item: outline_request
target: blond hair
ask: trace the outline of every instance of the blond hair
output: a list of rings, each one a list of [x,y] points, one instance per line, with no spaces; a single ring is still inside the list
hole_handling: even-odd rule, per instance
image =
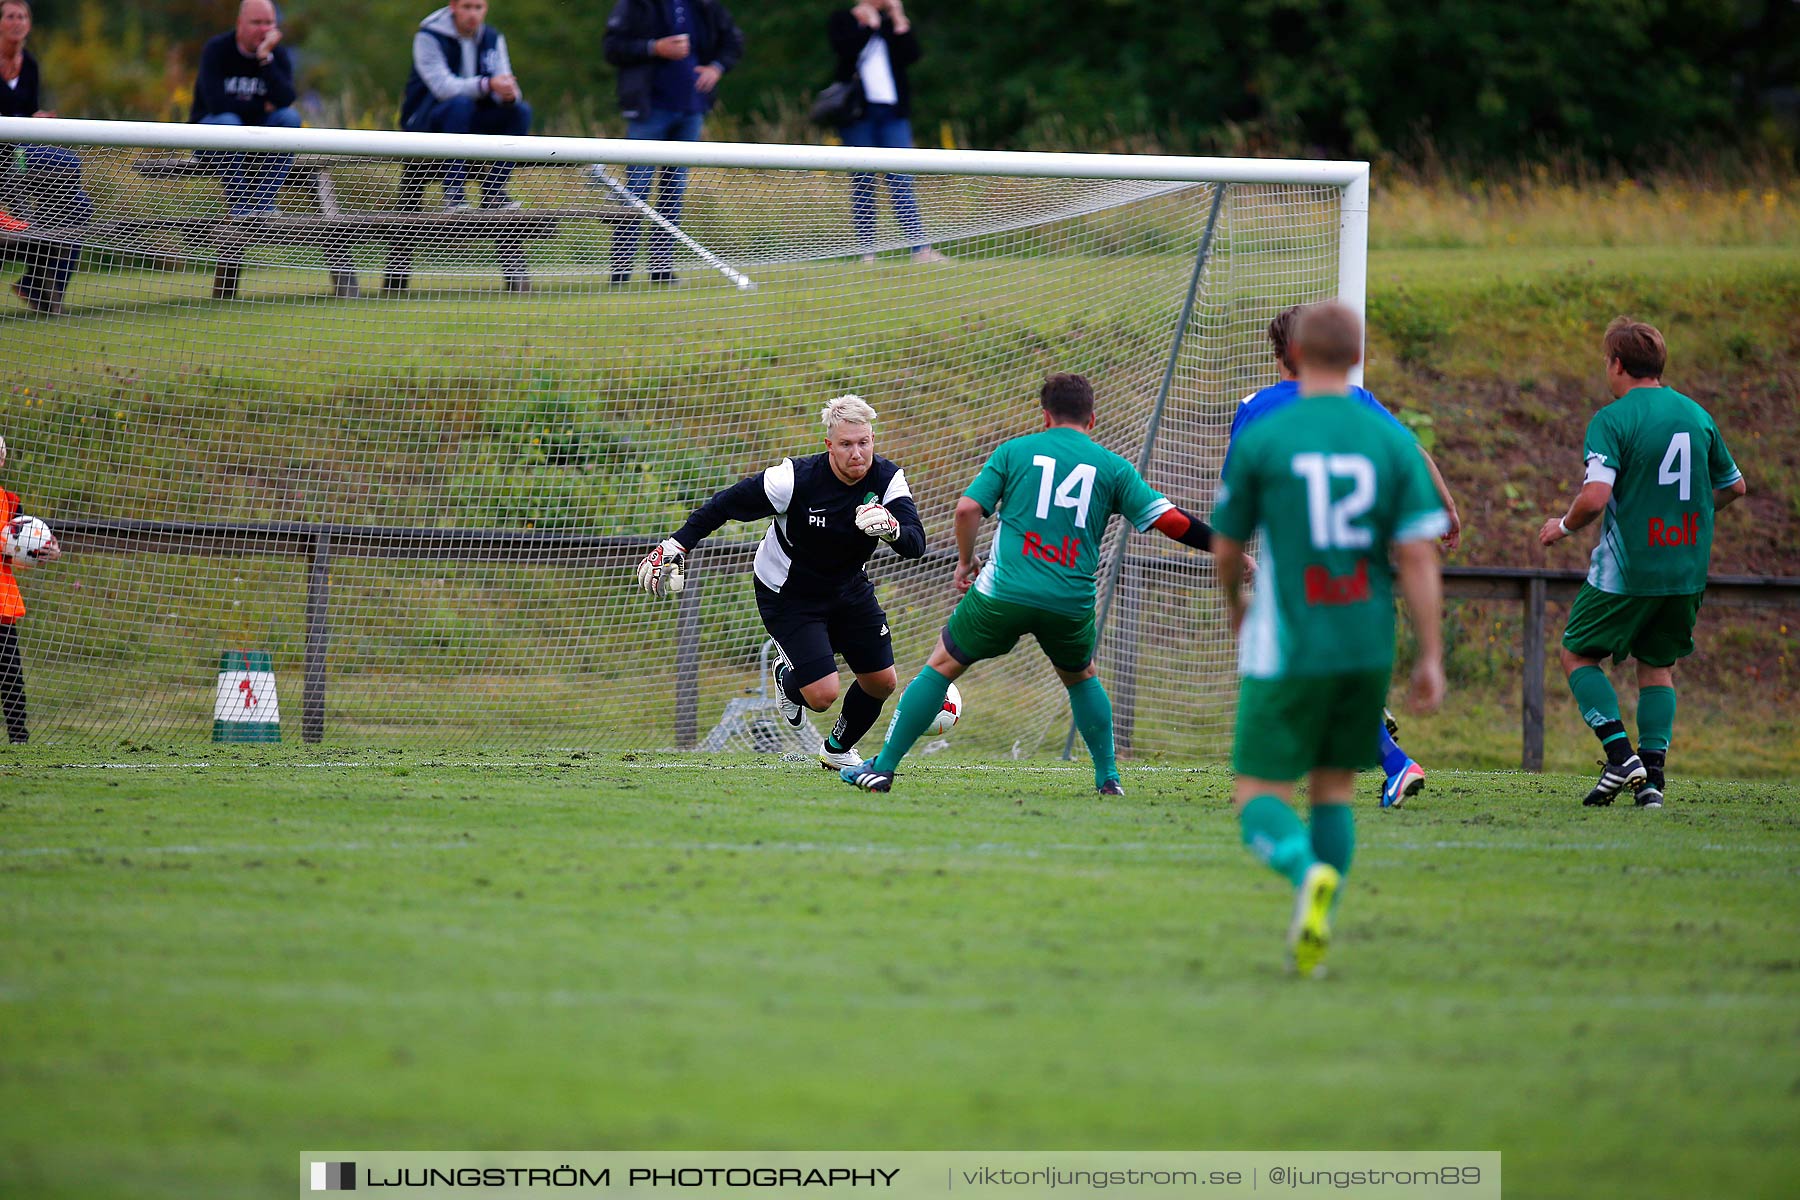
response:
[[[875,410],[858,395],[852,393],[840,396],[827,402],[821,411],[820,418],[828,437],[834,426],[841,423],[873,425],[877,417]]]
[[[1306,305],[1300,308],[1288,341],[1290,352],[1297,349],[1299,365],[1327,370],[1348,370],[1362,360],[1362,322],[1354,310],[1341,302],[1328,300]]]

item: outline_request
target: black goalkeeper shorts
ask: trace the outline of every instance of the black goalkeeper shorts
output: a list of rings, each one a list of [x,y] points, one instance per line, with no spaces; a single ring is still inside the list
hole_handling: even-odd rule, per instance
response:
[[[841,655],[851,670],[859,674],[883,670],[895,664],[887,617],[876,598],[872,584],[825,601],[791,599],[756,580],[754,587],[758,606],[765,628],[791,662],[801,687],[838,672],[834,656]]]

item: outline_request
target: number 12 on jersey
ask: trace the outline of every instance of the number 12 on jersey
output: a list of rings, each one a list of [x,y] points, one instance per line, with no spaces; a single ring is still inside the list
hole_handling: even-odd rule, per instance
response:
[[[1373,544],[1371,531],[1353,524],[1373,506],[1376,496],[1376,478],[1373,463],[1364,455],[1308,453],[1295,454],[1291,461],[1292,472],[1306,483],[1311,540],[1315,549],[1365,549]],[[1334,479],[1349,479],[1352,489],[1335,503],[1330,496]]]
[[[1087,463],[1077,463],[1059,485],[1053,484],[1058,464],[1053,457],[1046,455],[1033,455],[1032,463],[1041,473],[1035,516],[1039,519],[1048,519],[1052,506],[1075,509],[1074,524],[1075,528],[1085,528],[1096,477],[1096,467]]]

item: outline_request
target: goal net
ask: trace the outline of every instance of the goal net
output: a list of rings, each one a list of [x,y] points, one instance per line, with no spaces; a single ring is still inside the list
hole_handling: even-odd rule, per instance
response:
[[[822,402],[855,391],[877,409],[876,450],[904,467],[930,536],[924,560],[872,559],[904,683],[922,662],[952,606],[953,505],[997,443],[1039,426],[1036,391],[1047,371],[1083,372],[1099,395],[1098,440],[1135,462],[1177,504],[1209,511],[1234,405],[1275,376],[1262,329],[1283,306],[1338,294],[1361,306],[1363,165],[919,152],[184,127],[0,120],[0,141],[50,147],[0,164],[1,243],[22,300],[5,312],[0,431],[12,450],[0,483],[57,532],[64,557],[16,576],[30,614],[18,622],[32,742],[201,751],[213,739],[519,751],[791,748],[768,702],[750,564],[762,525],[729,525],[693,553],[680,601],[659,603],[637,588],[636,560],[714,491],[786,457],[822,450]],[[1126,754],[1210,758],[1225,748],[1235,661],[1206,556],[1114,524],[1104,548],[1102,666]],[[1062,754],[1070,721],[1064,690],[1032,646],[969,673],[952,749],[995,757]]]

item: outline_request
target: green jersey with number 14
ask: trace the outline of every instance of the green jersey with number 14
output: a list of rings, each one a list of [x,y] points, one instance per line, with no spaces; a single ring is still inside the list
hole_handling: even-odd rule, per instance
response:
[[[1260,532],[1260,567],[1239,639],[1240,674],[1249,679],[1286,679],[1392,668],[1394,629],[1390,545],[1440,536],[1449,526],[1414,437],[1402,427],[1345,396],[1309,396],[1284,407],[1243,430],[1227,462],[1212,523],[1215,532],[1243,543]]]
[[[1101,538],[1112,515],[1121,514],[1142,532],[1173,505],[1145,482],[1130,462],[1094,442],[1085,432],[1069,427],[1054,427],[1002,443],[964,492],[988,514],[999,513],[1000,523],[992,550],[973,587],[987,597],[1075,616],[1093,610]]]
[[[1691,399],[1667,387],[1634,388],[1593,416],[1585,436],[1586,481],[1612,485],[1598,544],[1592,554],[1588,583],[1598,591],[1624,595],[1684,595],[1704,591],[1708,574],[1715,516],[1713,493],[1742,477],[1709,413]]]

